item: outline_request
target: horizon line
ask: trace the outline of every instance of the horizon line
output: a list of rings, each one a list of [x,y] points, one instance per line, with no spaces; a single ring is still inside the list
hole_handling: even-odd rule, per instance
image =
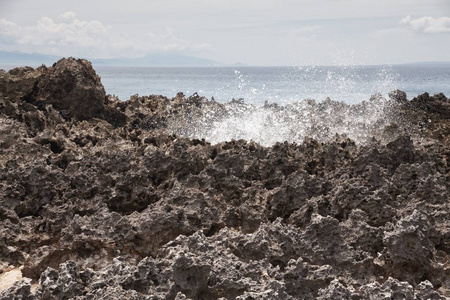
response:
[[[395,63],[382,63],[376,64],[372,63],[362,64],[357,63],[341,64],[266,64],[250,64],[239,62],[227,64],[228,63],[222,63],[211,59],[184,54],[180,52],[175,52],[186,57],[209,61],[212,63],[210,64],[206,63],[202,64],[150,64],[133,65],[132,63],[114,64],[115,63],[108,64],[107,61],[120,59],[133,61],[137,61],[150,55],[169,54],[173,53],[173,52],[161,53],[162,52],[150,53],[140,57],[124,57],[100,58],[92,58],[85,56],[44,54],[35,52],[29,53],[18,51],[9,51],[0,49],[0,52],[29,55],[46,56],[50,59],[58,57],[60,58],[50,64],[52,64],[63,58],[67,58],[71,57],[89,60],[95,67],[134,67],[138,68],[151,67],[295,67],[353,67],[376,66],[392,66],[405,65],[436,64],[450,64],[450,60],[446,61],[418,61]],[[15,63],[11,64],[4,64],[0,63],[0,67],[8,67],[35,66],[46,65],[46,61],[42,62],[38,62],[27,65],[26,63],[19,65]]]

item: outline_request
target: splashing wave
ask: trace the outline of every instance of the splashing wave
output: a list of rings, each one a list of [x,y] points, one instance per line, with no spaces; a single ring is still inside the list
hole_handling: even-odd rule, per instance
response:
[[[375,135],[390,122],[389,109],[391,102],[380,96],[373,96],[370,100],[352,105],[327,99],[321,103],[314,100],[304,100],[285,105],[272,104],[267,102],[261,106],[257,106],[247,103],[242,100],[236,100],[223,104],[193,95],[178,104],[171,104],[167,111],[168,117],[167,128],[176,134],[190,138],[202,138],[212,143],[240,139],[251,140],[266,146],[285,141],[300,143],[307,137],[323,141],[328,140],[337,134],[345,135],[354,140],[361,143]]]

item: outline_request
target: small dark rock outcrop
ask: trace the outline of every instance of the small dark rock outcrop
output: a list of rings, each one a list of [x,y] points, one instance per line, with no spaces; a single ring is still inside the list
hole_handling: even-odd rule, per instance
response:
[[[10,102],[4,104],[4,109],[7,114],[13,113],[11,106],[22,104],[32,110],[33,106],[39,110],[43,110],[46,105],[51,105],[60,112],[63,117],[75,118],[78,120],[86,120],[94,118],[101,118],[115,125],[125,125],[125,116],[121,113],[107,105],[109,101],[99,77],[88,60],[69,58],[60,60],[50,67],[42,66],[36,69],[27,67],[14,69],[2,75],[0,80],[1,86],[1,92],[5,101]]]
[[[256,108],[238,99],[224,104],[195,95],[189,97],[179,94],[171,100],[162,96],[135,96],[124,102],[106,94],[99,78],[87,60],[62,59],[51,67],[19,68],[0,74],[0,299],[355,299],[448,299],[450,295],[450,131],[449,100],[443,95],[422,95],[410,101],[398,90],[388,100],[377,98],[354,106],[328,100],[322,102],[306,101],[284,106],[272,105]],[[253,141],[233,140],[211,143],[208,138],[223,133],[221,125],[254,116],[265,117],[262,128],[269,130],[281,119],[299,129],[281,133],[297,142],[274,142],[266,147]],[[20,270],[23,278],[5,287],[3,279]]]

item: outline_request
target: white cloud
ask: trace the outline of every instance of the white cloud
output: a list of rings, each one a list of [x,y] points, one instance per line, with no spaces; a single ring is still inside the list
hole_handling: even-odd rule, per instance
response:
[[[5,19],[0,19],[0,36],[11,39],[15,38],[20,31],[22,29],[18,25]]]
[[[75,20],[77,16],[75,16],[77,15],[73,12],[68,11],[68,12],[63,13],[58,16],[59,19],[63,21],[71,21]]]
[[[101,48],[104,43],[110,41],[112,37],[110,30],[98,21],[85,21],[78,19],[73,12],[67,12],[59,16],[61,22],[57,22],[47,17],[40,18],[34,26],[22,26],[4,19],[0,19],[0,37],[4,38],[23,47],[28,47],[34,51],[55,52],[49,50],[60,49],[73,49],[75,52],[78,47],[81,52],[91,52],[95,49]]]
[[[411,17],[407,16],[400,21],[400,24],[407,26],[414,31],[426,33],[450,33],[450,17],[444,17],[436,18],[428,16],[423,17],[415,19],[411,19]]]
[[[258,65],[288,65],[302,63],[332,64],[334,49],[354,49],[357,54],[367,48],[373,53],[373,58],[367,58],[367,63],[397,62],[431,60],[447,60],[450,52],[450,39],[441,38],[450,26],[438,23],[449,18],[449,0],[384,0],[372,1],[350,0],[250,0],[246,1],[230,0],[189,0],[134,0],[126,5],[120,0],[77,0],[75,7],[73,1],[42,0],[38,1],[21,0],[0,1],[0,38],[0,49],[11,51],[38,52],[59,55],[72,55],[84,57],[142,56],[151,51],[179,50],[193,55],[228,63],[240,62]],[[424,22],[427,26],[420,28],[415,27],[417,22]],[[428,21],[424,21],[423,16],[434,16]],[[436,31],[445,32],[439,34],[423,33]],[[43,28],[38,29],[38,19]],[[93,20],[98,20],[97,28]],[[45,16],[50,20],[40,19]],[[404,18],[403,24],[398,23]]]
[[[74,12],[66,12],[59,15],[56,21],[48,17],[41,17],[33,26],[21,26],[5,19],[0,19],[0,39],[8,43],[17,45],[17,50],[29,52],[38,52],[45,53],[95,57],[132,56],[139,56],[154,51],[184,50],[189,51],[204,51],[209,49],[211,45],[203,43],[198,44],[178,37],[175,30],[171,27],[155,30],[144,36],[118,30],[114,30],[113,26],[106,26],[98,20],[87,21],[79,19]]]

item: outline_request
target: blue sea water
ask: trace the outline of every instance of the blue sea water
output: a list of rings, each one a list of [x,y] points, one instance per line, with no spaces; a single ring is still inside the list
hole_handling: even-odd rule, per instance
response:
[[[208,98],[214,97],[216,101],[222,102],[242,98],[248,103],[260,105],[267,101],[282,104],[292,103],[304,99],[313,99],[321,101],[327,98],[348,103],[357,103],[368,99],[373,95],[378,93],[386,97],[390,91],[397,89],[405,91],[410,99],[420,94],[426,92],[433,94],[441,92],[450,97],[450,64],[435,64],[423,64],[380,66],[286,67],[250,67],[246,66],[224,67],[116,67],[94,66],[97,72],[101,77],[107,93],[116,95],[122,100],[128,100],[131,95],[138,94],[142,96],[154,94],[174,97],[179,91],[188,96],[197,93]]]

